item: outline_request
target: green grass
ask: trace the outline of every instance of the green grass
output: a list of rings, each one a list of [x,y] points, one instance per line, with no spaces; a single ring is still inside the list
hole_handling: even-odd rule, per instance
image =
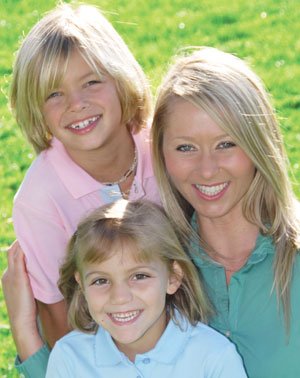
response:
[[[272,94],[276,108],[281,119],[282,127],[294,177],[294,188],[300,199],[300,175],[300,153],[299,149],[300,137],[300,42],[298,37],[300,33],[300,8],[297,2],[292,0],[255,0],[248,2],[241,0],[232,0],[228,6],[228,0],[143,0],[138,2],[133,0],[104,0],[89,2],[101,7],[128,44],[149,76],[154,92],[171,57],[182,47],[189,45],[210,45],[226,50],[248,60],[258,74],[262,77]],[[0,144],[0,196],[1,200],[0,245],[0,252],[4,252],[14,238],[11,216],[13,196],[34,156],[32,149],[25,141],[9,111],[7,97],[14,54],[21,37],[25,34],[44,12],[55,6],[55,1],[47,0],[0,0]],[[13,368],[13,363],[15,352],[9,329],[2,293],[0,290],[0,377],[13,377],[17,376]],[[7,264],[5,253],[0,253],[0,275]]]

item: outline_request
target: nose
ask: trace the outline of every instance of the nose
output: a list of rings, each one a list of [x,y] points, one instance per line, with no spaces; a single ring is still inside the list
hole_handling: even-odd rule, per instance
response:
[[[78,112],[86,108],[88,105],[84,95],[81,91],[74,91],[68,95],[67,100],[68,109],[72,112]]]
[[[207,180],[212,178],[216,175],[220,168],[218,159],[217,158],[213,153],[209,152],[204,152],[206,153],[202,153],[198,161],[197,168],[198,174],[200,173],[201,177]]]
[[[133,297],[130,287],[122,282],[122,283],[114,283],[111,289],[111,303],[114,304],[118,304],[118,305],[127,303],[131,301]]]

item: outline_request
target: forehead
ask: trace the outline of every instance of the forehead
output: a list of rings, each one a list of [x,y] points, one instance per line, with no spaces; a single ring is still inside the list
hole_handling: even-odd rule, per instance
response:
[[[226,134],[223,130],[213,118],[205,111],[201,107],[196,105],[189,101],[182,99],[178,99],[172,102],[169,106],[167,115],[165,118],[165,137],[190,136],[194,135],[195,136],[199,133],[206,133],[219,135]]]
[[[148,258],[143,252],[138,249],[138,246],[131,244],[124,244],[116,243],[112,248],[107,255],[105,259],[95,260],[91,262],[87,262],[83,264],[83,271],[86,272],[92,270],[100,271],[112,275],[116,275],[121,274],[125,272],[130,272],[143,267],[154,271],[158,271],[167,270],[166,264],[162,262],[159,258]]]
[[[97,72],[97,74],[102,75],[103,70],[101,66],[93,61],[91,57],[89,59],[78,49],[69,47],[69,48],[63,49],[54,53],[46,59],[46,57],[42,58],[43,59],[40,76],[40,89],[47,91],[59,86],[62,82],[75,79],[79,77]]]

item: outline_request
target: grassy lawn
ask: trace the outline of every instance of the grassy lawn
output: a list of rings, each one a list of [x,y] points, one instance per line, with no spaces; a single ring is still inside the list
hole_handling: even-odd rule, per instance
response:
[[[248,60],[257,73],[262,77],[271,93],[280,118],[290,162],[295,191],[300,199],[300,160],[300,41],[298,37],[300,33],[300,8],[298,2],[291,0],[255,0],[248,2],[241,0],[232,0],[228,6],[228,0],[142,0],[138,2],[133,0],[101,0],[89,2],[102,8],[107,16],[126,41],[149,77],[154,92],[172,56],[182,47],[190,45],[204,45],[217,47],[236,54]],[[13,197],[27,169],[34,157],[34,153],[21,134],[8,108],[7,99],[13,59],[20,40],[44,12],[52,8],[56,2],[51,0],[0,0],[0,150],[0,196],[1,200],[0,245],[0,275],[6,266],[5,250],[14,238],[11,215]],[[1,290],[0,291],[0,377],[17,377],[13,367],[15,351],[11,337]]]

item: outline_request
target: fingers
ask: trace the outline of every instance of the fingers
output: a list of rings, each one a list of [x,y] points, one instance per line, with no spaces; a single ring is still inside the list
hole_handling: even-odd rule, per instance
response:
[[[18,240],[15,240],[9,248],[8,247],[7,254],[7,261],[8,263],[7,270],[14,270],[25,269],[25,257]]]
[[[19,280],[25,284],[28,279],[27,271],[25,263],[25,256],[20,246],[19,242],[16,239],[12,244],[7,251],[7,267],[3,273],[1,280],[4,293],[9,289],[10,285],[15,285]]]

